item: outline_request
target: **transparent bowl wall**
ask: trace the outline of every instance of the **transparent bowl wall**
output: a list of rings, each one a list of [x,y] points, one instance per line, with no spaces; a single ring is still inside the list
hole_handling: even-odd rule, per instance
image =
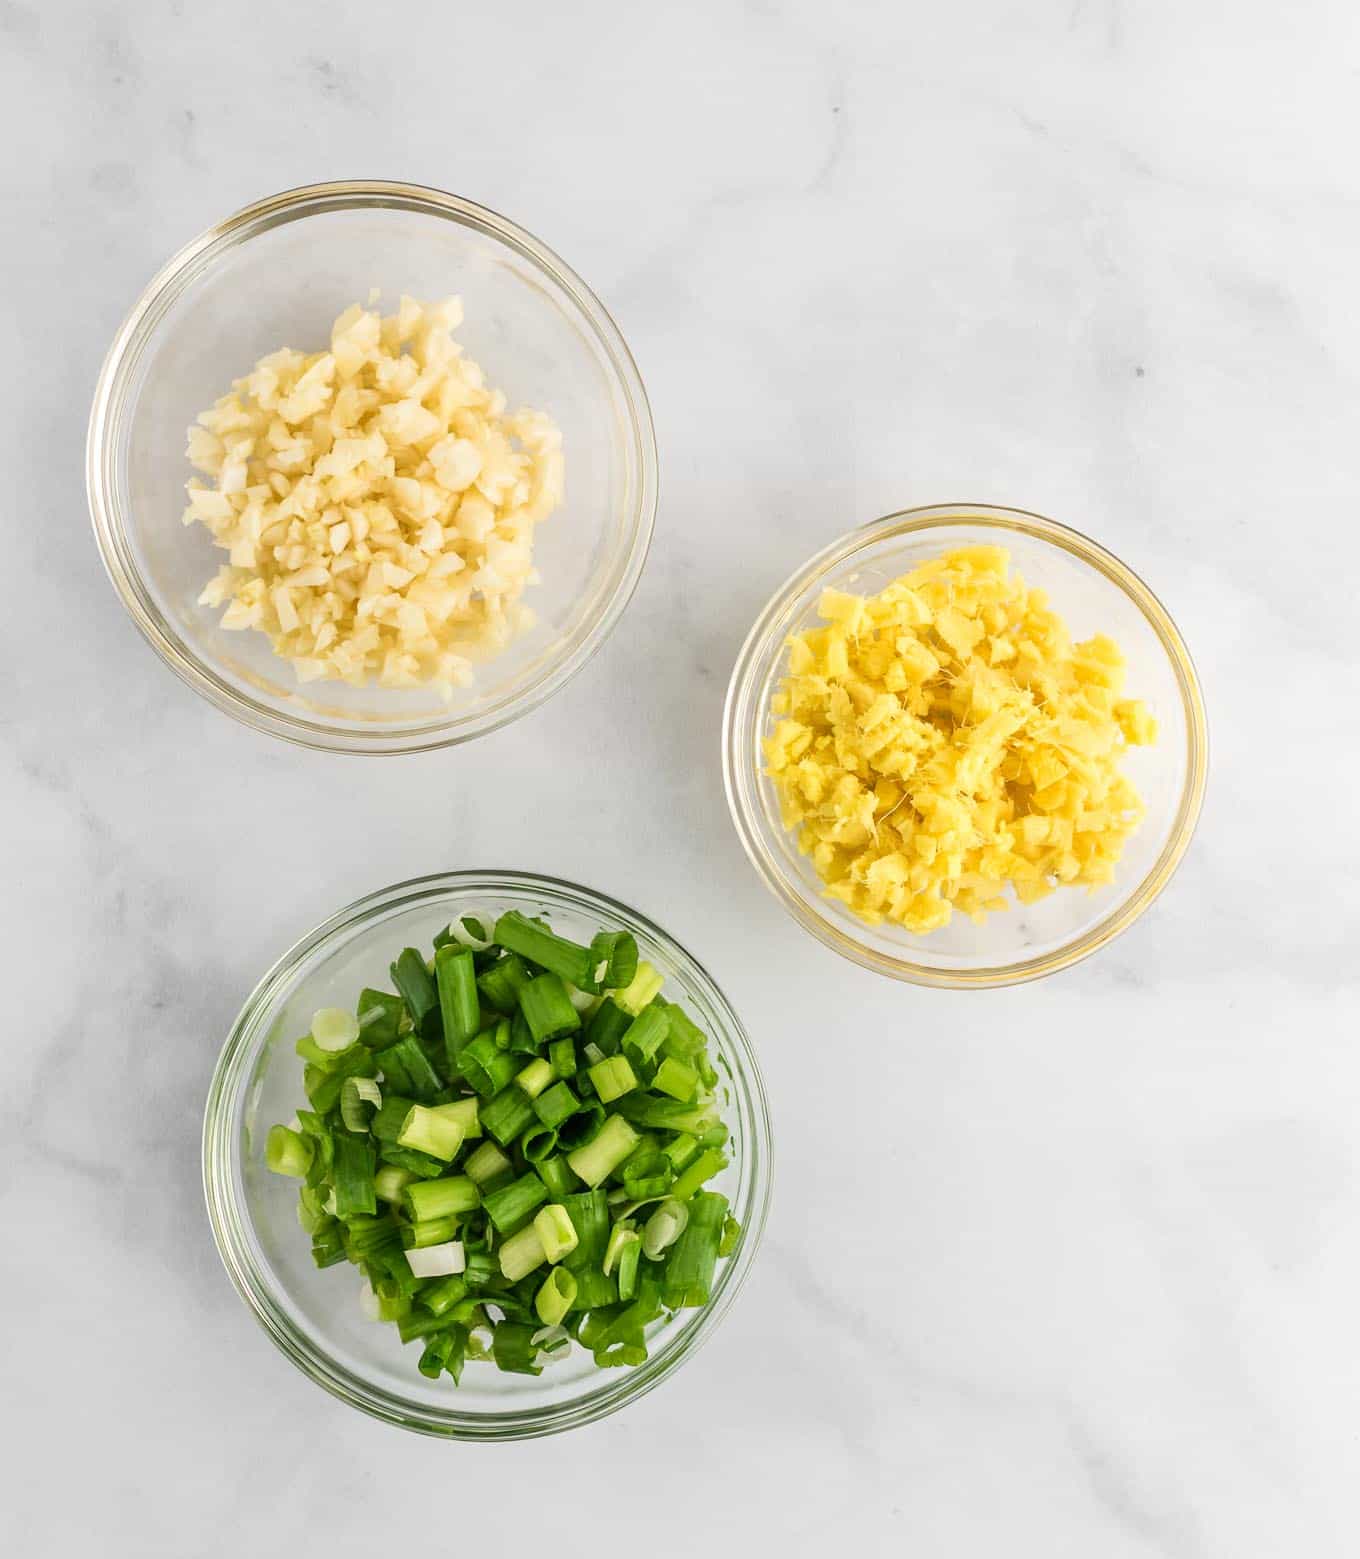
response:
[[[393,185],[336,185],[291,192],[245,211],[190,245],[155,279],[114,343],[97,396],[90,431],[90,492],[97,533],[111,576],[140,627],[175,670],[230,713],[292,740],[347,750],[380,751],[439,745],[492,729],[542,700],[583,663],[625,606],[644,560],[655,507],[655,452],[646,397],[624,343],[600,304],[564,264],[527,234],[488,211],[438,192]],[[219,610],[197,605],[198,594],[226,557],[202,526],[182,526],[188,424],[264,354],[285,344],[309,351],[326,347],[333,318],[380,287],[380,309],[393,310],[404,292],[426,301],[461,294],[466,315],[457,337],[511,404],[547,410],[562,427],[567,475],[565,503],[537,530],[534,561],[542,577],[524,596],[539,622],[503,653],[478,667],[475,684],[447,704],[432,690],[353,689],[330,681],[301,685],[260,633],[222,631]]]
[[[770,1137],[765,1101],[750,1042],[723,996],[695,959],[641,915],[586,889],[513,873],[461,873],[400,884],[347,908],[292,949],[260,984],[239,1017],[216,1070],[205,1120],[204,1171],[209,1211],[221,1255],[240,1292],[280,1348],[311,1377],[343,1399],[379,1418],[424,1432],[471,1439],[516,1438],[550,1433],[601,1417],[650,1389],[693,1353],[729,1307],[753,1259],[764,1223],[770,1184]],[[387,965],[405,945],[424,947],[451,918],[475,910],[493,915],[511,907],[545,915],[562,934],[587,938],[603,925],[626,926],[637,936],[642,953],[667,977],[666,995],[684,1003],[710,1036],[730,1131],[730,1165],[710,1186],[726,1194],[745,1231],[732,1258],[720,1263],[712,1302],[655,1328],[648,1363],[635,1369],[597,1369],[584,1349],[535,1378],[500,1373],[493,1366],[469,1363],[458,1388],[447,1376],[434,1383],[417,1374],[418,1346],[403,1347],[394,1327],[366,1321],[359,1310],[360,1275],[348,1264],[317,1270],[296,1217],[297,1182],[269,1173],[262,1160],[269,1125],[288,1120],[305,1099],[293,1041],[308,1030],[314,1009],[327,1005],[352,1006],[364,984],[388,988]]]
[[[729,802],[743,844],[761,876],[798,920],[836,950],[880,972],[930,985],[996,985],[1034,978],[1077,961],[1129,925],[1165,885],[1188,844],[1202,800],[1207,754],[1204,710],[1193,666],[1172,620],[1144,584],[1117,560],[1077,532],[1021,511],[962,505],[910,511],[875,522],[836,541],[783,587],[760,617],[740,655],[729,692],[725,721],[725,768]],[[975,543],[1005,546],[1027,582],[1045,589],[1076,640],[1103,632],[1119,643],[1127,662],[1126,693],[1146,700],[1160,725],[1156,746],[1131,749],[1123,767],[1142,795],[1148,814],[1127,845],[1113,884],[1094,890],[1061,888],[1032,906],[1015,905],[978,925],[957,913],[947,928],[922,936],[888,924],[871,928],[823,892],[821,882],[793,833],[783,829],[774,785],[763,773],[762,742],[773,726],[769,702],[786,670],[788,636],[819,622],[816,605],[825,587],[872,594],[915,566],[951,548]]]

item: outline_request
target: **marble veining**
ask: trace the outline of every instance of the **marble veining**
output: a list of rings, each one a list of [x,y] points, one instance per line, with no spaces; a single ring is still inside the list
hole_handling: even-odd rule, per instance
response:
[[[1360,1003],[1354,534],[1360,322],[1355,306],[1357,13],[1343,0],[1233,6],[1040,0],[943,7],[882,1],[488,6],[0,0],[0,116],[7,148],[2,459],[9,601],[0,623],[10,674],[0,705],[8,1038],[1,1099],[0,1548],[36,1556],[370,1555],[445,1539],[506,1552],[507,1511],[552,1507],[561,1559],[630,1540],[661,1556],[840,1550],[959,1559],[1344,1559],[1360,1550],[1354,1472],[1360,1279]],[[177,683],[139,640],[104,579],[85,517],[82,437],[105,344],[149,275],[182,241],[252,198],[300,182],[366,174],[434,183],[504,210],[554,246],[600,291],[636,353],[657,414],[663,506],[638,596],[602,654],[544,710],[467,750],[368,764],[294,751],[234,726]],[[250,1319],[220,1269],[200,1203],[198,1124],[217,1047],[245,992],[282,947],[342,902],[417,871],[504,863],[584,879],[651,912],[701,955],[745,1017],[764,1059],[780,1158],[769,1240],[746,1292],[704,1354],[625,1415],[558,1442],[470,1450],[417,1440],[358,1418],[292,1371]],[[1115,947],[1046,984],[969,998],[892,986],[814,946],[763,892],[728,827],[716,755],[726,673],[755,612],[799,560],[853,523],[902,506],[958,498],[1024,505],[1089,530],[1144,574],[1181,623],[1206,685],[1214,754],[1202,829],[1170,893]]]

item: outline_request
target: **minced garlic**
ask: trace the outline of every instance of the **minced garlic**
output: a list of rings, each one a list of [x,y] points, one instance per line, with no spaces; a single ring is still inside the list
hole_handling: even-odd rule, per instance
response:
[[[304,682],[322,678],[399,687],[433,684],[446,696],[471,680],[471,661],[496,652],[533,619],[518,597],[536,579],[531,560],[533,530],[560,502],[563,489],[561,434],[546,414],[523,410],[507,415],[505,394],[486,387],[481,369],[465,357],[450,333],[463,319],[458,298],[427,307],[405,296],[389,318],[354,305],[334,322],[329,350],[309,355],[287,348],[266,356],[189,430],[188,456],[215,484],[190,481],[184,523],[203,522],[230,559],[199,596],[201,605],[226,605],[221,627],[260,630]]]
[[[787,672],[771,703],[775,723],[764,747],[784,818],[833,896],[870,924],[890,920],[915,933],[944,927],[956,908],[981,922],[989,911],[1007,908],[1007,886],[1021,903],[1034,902],[1061,884],[1106,884],[1143,810],[1139,795],[1118,769],[1127,745],[1154,742],[1156,724],[1141,701],[1120,698],[1125,666],[1116,644],[1102,635],[1075,645],[1042,590],[1028,588],[1000,547],[971,546],[927,562],[869,598],[827,589],[818,603],[823,626],[791,637]]]

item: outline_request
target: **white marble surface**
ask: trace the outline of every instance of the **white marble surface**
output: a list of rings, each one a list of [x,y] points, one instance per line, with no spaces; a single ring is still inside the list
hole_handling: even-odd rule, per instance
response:
[[[658,1555],[849,1552],[1049,1559],[1328,1559],[1360,1551],[1354,1460],[1360,1405],[1360,1221],[1355,524],[1358,372],[1355,12],[1349,1],[995,0],[979,4],[463,5],[0,2],[0,125],[7,151],[2,445],[9,590],[1,768],[8,1032],[1,1100],[0,1549],[22,1555],[198,1556],[512,1551],[505,1511],[554,1509],[560,1559],[630,1542]],[[257,195],[314,179],[369,174],[435,183],[500,207],[554,244],[600,291],[635,348],[656,407],[664,496],[654,552],[635,602],[602,655],[543,712],[465,751],[364,763],[298,752],[232,725],[176,682],[140,641],[105,582],[86,523],[81,449],[91,385],[110,333],[154,267],[189,235]],[[238,1002],[276,951],[337,905],[381,883],[438,866],[520,864],[590,881],[654,913],[701,953],[747,1018],[763,1054],[780,1147],[768,1244],[744,1297],[701,1358],[626,1415],[561,1441],[465,1449],[406,1436],[346,1411],[285,1364],[239,1303],[215,1257],[198,1190],[198,1125],[211,1064]],[[835,959],[786,920],[749,871],[727,822],[716,763],[721,692],[740,636],[773,585],[824,539],[888,508],[958,497],[1025,504],[1092,531],[1148,576],[1179,618],[1206,680],[1216,752],[1204,825],[1173,889],[1140,926],[1093,962],[1039,986],[969,998],[898,988]],[[821,1075],[830,1044],[855,1118],[848,1140],[830,1142]],[[599,747],[630,755],[601,807]],[[556,754],[548,805],[533,765]]]

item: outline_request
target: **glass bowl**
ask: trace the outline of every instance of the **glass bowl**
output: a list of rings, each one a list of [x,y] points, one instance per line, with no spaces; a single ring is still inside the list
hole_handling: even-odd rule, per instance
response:
[[[723,754],[725,788],[737,833],[758,874],[796,920],[831,948],[868,968],[904,980],[938,987],[977,988],[1024,982],[1070,966],[1126,930],[1165,888],[1189,843],[1201,808],[1207,768],[1207,727],[1199,683],[1185,644],[1164,606],[1129,568],[1084,535],[1034,513],[982,505],[955,504],[907,510],[875,521],[829,545],[781,587],[756,621],[737,659],[724,711]],[[925,936],[892,925],[869,926],[823,892],[820,878],[781,822],[775,788],[763,771],[762,741],[771,729],[770,698],[784,672],[788,636],[817,623],[816,604],[825,587],[872,594],[923,561],[953,547],[979,543],[1005,546],[1028,583],[1045,588],[1076,640],[1101,631],[1115,639],[1126,657],[1128,694],[1146,700],[1160,726],[1155,746],[1130,749],[1122,767],[1141,791],[1148,814],[1127,844],[1113,884],[1093,891],[1065,890],[988,917],[982,926],[957,913],[948,926]]]
[[[266,974],[241,1011],[216,1066],[205,1114],[203,1154],[206,1203],[219,1252],[240,1294],[279,1348],[308,1376],[347,1403],[385,1421],[432,1435],[471,1440],[505,1440],[545,1435],[595,1421],[648,1392],[693,1355],[728,1310],[751,1266],[763,1232],[772,1182],[770,1126],[762,1083],[749,1039],[722,993],[692,955],[639,913],[587,888],[518,872],[474,871],[429,876],[395,885],[351,904],[302,939]],[[649,1338],[649,1359],[637,1368],[598,1369],[579,1346],[566,1361],[548,1365],[538,1378],[500,1373],[493,1366],[469,1363],[461,1384],[427,1380],[416,1371],[417,1349],[402,1346],[394,1327],[365,1320],[358,1303],[361,1276],[349,1266],[317,1270],[296,1217],[297,1182],[271,1173],[262,1160],[268,1126],[288,1119],[305,1099],[293,1040],[308,1029],[314,1009],[328,1005],[351,1006],[364,984],[388,985],[383,971],[405,945],[425,947],[451,918],[474,911],[492,915],[511,908],[546,916],[562,934],[590,936],[603,925],[625,927],[710,1037],[712,1057],[722,1080],[731,1164],[710,1185],[726,1194],[743,1229],[737,1248],[719,1267],[711,1302],[658,1325]]]
[[[118,332],[99,377],[87,439],[87,482],[94,529],[107,572],[139,629],[173,670],[219,708],[255,728],[304,745],[345,752],[406,752],[448,745],[492,731],[538,705],[564,684],[601,644],[626,606],[644,564],[656,507],[656,451],[649,406],[635,365],[615,324],[581,279],[540,242],[499,215],[450,194],[413,185],[363,181],[314,185],[272,196],[236,214],[188,244],[153,279]],[[309,351],[328,341],[332,319],[375,287],[390,310],[403,292],[429,301],[459,292],[467,310],[458,338],[514,406],[549,411],[563,431],[567,498],[536,534],[534,560],[542,579],[523,597],[539,620],[500,655],[477,666],[474,684],[446,703],[435,690],[350,689],[338,681],[301,684],[260,633],[222,631],[219,610],[197,605],[198,595],[224,558],[202,526],[183,527],[187,426],[263,355],[285,344]]]

